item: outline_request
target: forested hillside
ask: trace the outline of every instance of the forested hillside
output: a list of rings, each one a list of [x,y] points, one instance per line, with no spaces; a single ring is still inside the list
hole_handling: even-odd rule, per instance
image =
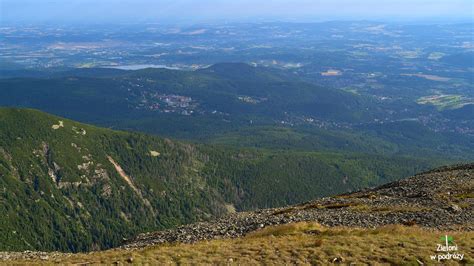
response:
[[[467,129],[472,122],[472,104],[459,109],[438,111],[436,107],[400,98],[388,100],[309,82],[291,72],[272,68],[256,67],[240,63],[221,63],[202,69],[191,71],[160,69],[145,69],[134,71],[127,71],[108,69],[75,69],[64,71],[25,72],[3,76],[0,80],[0,105],[4,106],[33,108],[86,123],[118,129],[139,131],[173,138],[234,146],[313,151],[379,153],[385,155],[398,155],[441,157],[456,160],[473,160],[474,139]],[[452,121],[453,123],[444,124],[428,122],[435,118],[439,121]]]
[[[83,124],[33,110],[2,108],[0,114],[0,211],[3,215],[0,221],[0,250],[22,250],[26,249],[80,251],[112,247],[121,243],[124,239],[141,232],[173,227],[180,224],[209,219],[236,210],[246,210],[264,207],[276,207],[385,182],[410,175],[444,162],[440,160],[346,153],[310,152],[304,151],[282,152],[275,150],[236,148],[187,143],[136,133],[109,130]]]

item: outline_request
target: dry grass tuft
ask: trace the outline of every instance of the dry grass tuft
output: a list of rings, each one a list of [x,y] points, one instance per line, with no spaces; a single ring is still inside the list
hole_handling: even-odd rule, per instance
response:
[[[474,198],[474,193],[467,193],[463,194],[459,194],[453,196],[456,198],[461,199],[463,200],[464,199],[470,199]]]
[[[310,232],[313,234],[317,234],[325,230],[325,228],[319,224],[314,223],[299,222],[301,223],[292,223],[276,226],[267,227],[257,231],[249,233],[246,237],[251,238],[258,238],[272,236],[282,236],[299,235],[306,234]]]

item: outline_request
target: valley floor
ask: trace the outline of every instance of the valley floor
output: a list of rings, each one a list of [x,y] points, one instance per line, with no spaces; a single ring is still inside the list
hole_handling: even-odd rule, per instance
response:
[[[432,256],[449,253],[462,255],[462,260],[454,259],[439,261],[444,264],[455,265],[459,263],[466,264],[474,263],[474,231],[444,231],[424,229],[414,226],[389,225],[373,229],[369,229],[342,227],[325,227],[315,223],[293,223],[284,225],[266,227],[251,233],[244,237],[233,239],[221,239],[197,242],[193,244],[165,244],[136,249],[115,249],[106,251],[76,254],[54,253],[0,253],[0,263],[17,264],[28,264],[32,263],[43,264],[59,263],[64,264],[100,264],[125,263],[159,265],[158,264],[215,264],[238,265],[263,264],[315,264],[340,263],[346,264],[355,263],[359,264],[376,263],[397,265],[404,264],[420,265],[425,264],[438,264],[438,256],[434,260]],[[450,250],[455,246],[458,250],[444,251],[437,251],[438,245],[445,246],[443,239],[446,235],[454,241],[449,243]]]

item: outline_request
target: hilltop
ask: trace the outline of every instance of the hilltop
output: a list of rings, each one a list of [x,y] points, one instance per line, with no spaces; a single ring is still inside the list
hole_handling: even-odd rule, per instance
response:
[[[435,250],[440,237],[450,234],[463,257],[460,261],[464,263],[472,263],[474,259],[470,250],[474,244],[473,194],[474,190],[474,163],[440,168],[374,188],[320,199],[293,206],[232,214],[224,218],[210,222],[190,224],[171,230],[142,234],[119,248],[107,251],[82,254],[42,253],[27,252],[21,253],[0,253],[0,258],[19,262],[106,263],[119,262],[132,263],[220,263],[230,264],[263,263],[296,263],[300,264],[341,263],[362,263],[421,264],[433,262],[432,255],[440,253]],[[442,261],[450,265],[459,260]]]
[[[29,109],[0,108],[0,207],[0,211],[4,216],[0,223],[0,250],[14,251],[29,250],[77,252],[111,248],[140,233],[166,229],[199,221],[208,221],[236,211],[248,211],[263,208],[278,207],[385,183],[422,171],[442,163],[436,160],[352,153],[342,153],[275,151],[252,149],[241,149],[189,143],[132,132],[115,131],[88,125]]]

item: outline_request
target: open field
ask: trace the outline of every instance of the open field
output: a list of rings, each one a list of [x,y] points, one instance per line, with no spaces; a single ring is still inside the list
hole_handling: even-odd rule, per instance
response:
[[[326,264],[331,262],[354,263],[362,264],[375,263],[398,265],[403,264],[410,264],[417,265],[434,263],[430,256],[446,252],[436,252],[438,244],[443,244],[439,238],[448,235],[454,239],[452,245],[457,245],[458,250],[452,253],[464,254],[461,263],[474,263],[474,232],[444,232],[433,230],[422,229],[416,226],[390,225],[375,229],[366,229],[339,227],[330,228],[314,223],[294,223],[285,225],[269,227],[253,232],[242,238],[204,241],[193,244],[168,244],[148,247],[143,249],[131,250],[118,249],[99,252],[72,254],[56,253],[34,257],[28,260],[11,260],[7,263],[22,264],[26,263],[49,264],[53,263],[82,264],[127,263],[156,265],[161,264],[221,264],[232,265],[265,264]],[[446,260],[442,263],[449,265],[456,265],[458,260]]]
[[[474,104],[474,100],[465,97],[461,95],[430,95],[432,96],[427,96],[419,98],[417,101],[418,104],[430,104],[436,106],[439,110],[452,109],[462,108],[464,106],[470,104]]]
[[[341,71],[337,70],[333,70],[331,69],[324,72],[321,72],[321,75],[324,76],[338,76],[342,75]]]
[[[429,80],[434,81],[446,82],[451,80],[451,78],[443,77],[435,75],[421,74],[421,73],[419,74],[402,74],[402,76],[407,76],[411,77],[412,76],[422,78]]]

